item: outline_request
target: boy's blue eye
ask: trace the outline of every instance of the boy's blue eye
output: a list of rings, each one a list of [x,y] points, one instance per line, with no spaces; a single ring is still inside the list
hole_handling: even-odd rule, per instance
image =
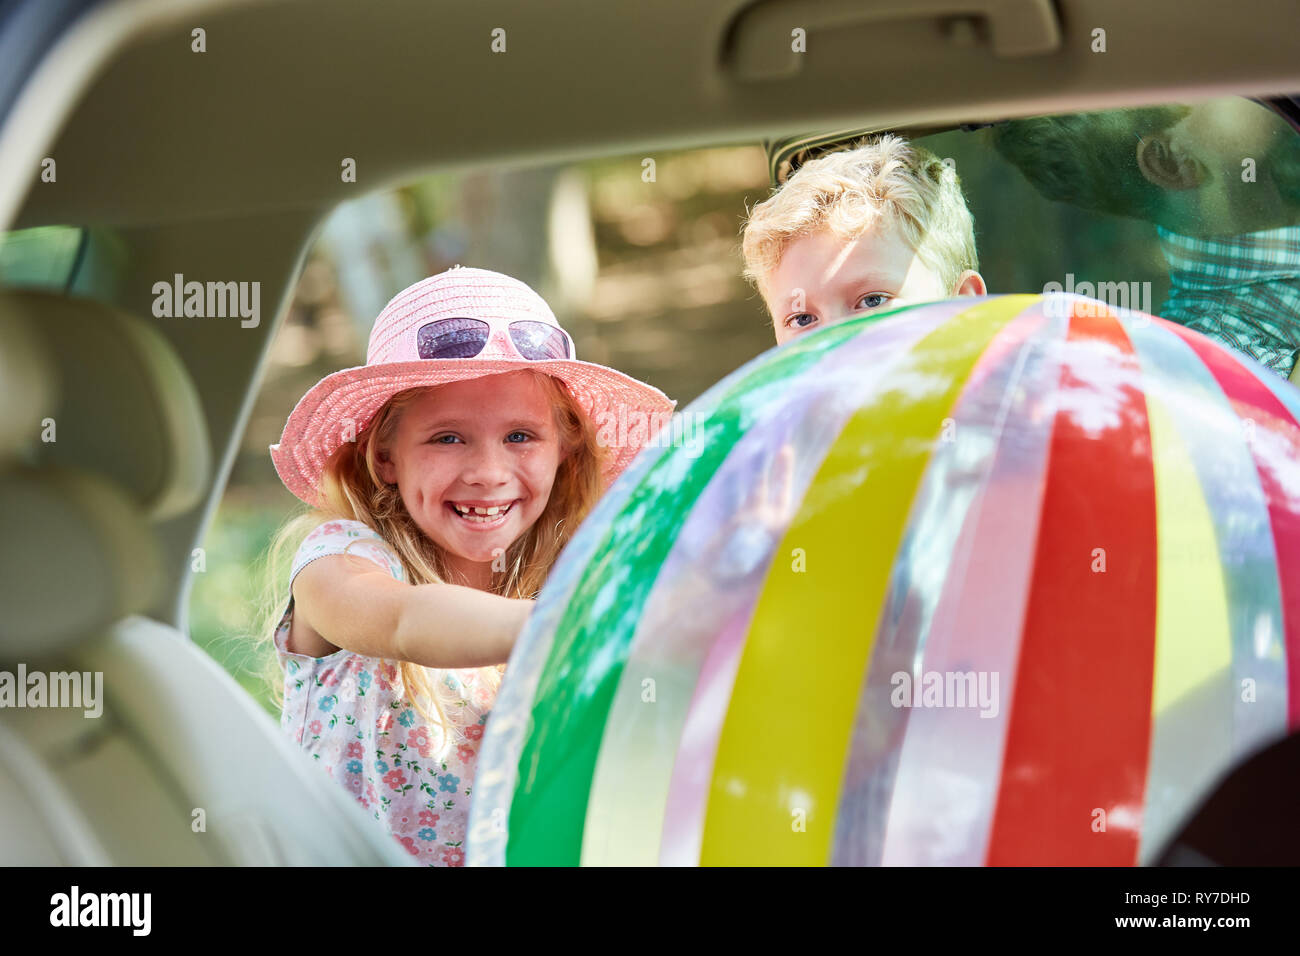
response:
[[[514,443],[520,443],[530,437],[526,432],[513,432],[507,436],[507,441]],[[519,441],[514,441],[517,437]]]
[[[801,313],[790,317],[786,321],[787,327],[806,328],[811,324],[816,321],[816,317],[808,313]]]
[[[444,444],[450,444],[459,441],[458,435],[450,434],[444,434],[431,439],[431,443]]]
[[[879,307],[889,300],[890,296],[886,294],[878,293],[873,293],[862,296],[858,301],[857,307],[871,309]]]

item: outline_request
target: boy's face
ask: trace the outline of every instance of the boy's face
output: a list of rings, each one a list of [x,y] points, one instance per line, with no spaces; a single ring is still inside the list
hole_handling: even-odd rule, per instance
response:
[[[867,311],[891,309],[903,305],[961,295],[985,295],[984,282],[977,272],[964,272],[953,290],[945,288],[937,273],[928,268],[890,221],[883,220],[849,243],[825,228],[790,243],[777,267],[765,276],[759,286],[773,320],[777,343],[781,345],[810,330],[827,326]]]

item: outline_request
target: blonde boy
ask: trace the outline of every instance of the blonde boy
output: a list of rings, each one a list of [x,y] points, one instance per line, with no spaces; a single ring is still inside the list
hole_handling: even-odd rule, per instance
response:
[[[955,171],[932,154],[893,134],[862,140],[855,148],[826,155],[803,164],[773,196],[753,208],[743,231],[744,276],[755,283],[771,315],[778,344],[784,344],[799,335],[864,312],[954,296],[987,294],[978,266],[973,225]]]

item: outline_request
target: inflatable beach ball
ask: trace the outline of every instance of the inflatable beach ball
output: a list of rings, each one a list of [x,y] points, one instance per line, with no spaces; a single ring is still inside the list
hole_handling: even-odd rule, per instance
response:
[[[1137,864],[1150,862],[1228,768],[1300,723],[1300,393],[1274,373],[1175,324],[1073,295],[957,299],[860,318],[808,334],[745,365],[683,411],[602,500],[563,554],[513,655],[484,740],[473,801],[468,860],[475,865]]]

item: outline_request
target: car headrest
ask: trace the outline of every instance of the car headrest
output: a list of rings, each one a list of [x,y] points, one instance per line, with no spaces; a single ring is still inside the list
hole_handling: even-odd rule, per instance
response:
[[[157,521],[187,511],[202,500],[210,475],[212,455],[200,401],[188,371],[165,338],[142,320],[107,305],[48,292],[7,291],[0,294],[0,337],[7,364],[20,365],[12,381],[0,381],[0,454],[0,459],[11,457],[20,438],[27,445],[20,457],[35,466],[56,466],[107,478],[140,507],[147,519]],[[35,358],[8,360],[8,337],[25,343],[20,347]],[[0,367],[0,375],[11,378],[9,368]]]
[[[9,663],[44,658],[103,634],[113,622],[153,605],[162,572],[157,541],[139,508],[110,482],[99,477],[56,467],[34,469],[18,465],[0,473],[0,580],[0,662]]]
[[[8,310],[0,314],[0,462],[23,455],[39,436],[41,418],[51,404],[54,382],[52,368],[46,360],[28,316]]]
[[[190,509],[201,501],[209,478],[211,456],[207,428],[191,377],[167,340],[144,321],[106,305],[45,292],[4,291],[0,293],[0,549],[0,659],[14,661],[44,657],[101,635],[116,621],[154,606],[161,577],[160,548],[153,523]]]

